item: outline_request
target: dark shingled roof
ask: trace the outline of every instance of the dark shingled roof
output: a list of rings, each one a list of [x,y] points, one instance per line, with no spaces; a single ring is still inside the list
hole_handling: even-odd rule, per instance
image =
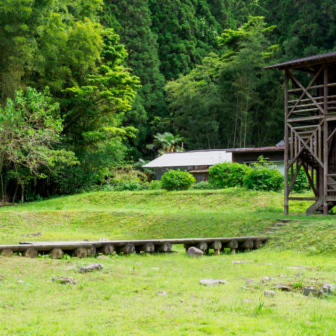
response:
[[[333,61],[336,61],[336,51],[333,52],[328,53],[307,57],[298,59],[278,64],[270,66],[265,67],[264,69],[269,69],[278,68],[278,70],[281,70],[288,67],[289,68],[293,66],[301,66],[299,65],[305,66],[306,64],[313,63],[317,64],[320,60],[322,64],[326,60],[334,58]]]
[[[226,150],[228,152],[236,153],[241,152],[269,152],[280,151],[284,151],[285,147],[286,146],[272,146],[268,147],[252,148],[238,148]]]

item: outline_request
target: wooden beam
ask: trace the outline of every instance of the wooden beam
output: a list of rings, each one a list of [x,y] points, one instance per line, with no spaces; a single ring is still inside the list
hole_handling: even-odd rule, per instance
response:
[[[303,163],[303,167],[305,171],[307,177],[310,185],[313,191],[315,196],[318,197],[318,194],[316,189],[315,188],[314,184],[313,179],[309,174],[308,168],[304,162]]]
[[[328,206],[327,202],[326,197],[328,194],[327,185],[328,163],[328,123],[325,117],[324,123],[323,146],[324,158],[323,183],[324,193],[323,214],[326,215],[328,214]],[[328,107],[328,67],[326,62],[324,65],[324,93],[323,91],[324,97],[324,110],[326,114]]]
[[[319,199],[318,197],[289,197],[289,200],[296,201],[315,201]]]
[[[296,171],[294,175],[295,176],[291,176],[291,181],[288,191],[289,194],[291,192],[298,175],[301,168],[301,164],[300,162],[298,163],[299,160],[297,160],[296,167]]]
[[[300,98],[299,98],[294,106],[291,110],[288,116],[289,118],[290,116],[296,108],[300,102],[303,97],[305,96],[308,91],[312,86],[312,85],[317,79],[321,72],[323,67],[321,67],[312,80],[309,84],[307,88],[305,89]],[[314,102],[315,104],[316,106],[316,102]],[[304,87],[302,86],[301,86],[302,88]]]
[[[285,174],[284,179],[284,214],[287,215],[289,214],[288,201],[288,155],[289,150],[288,145],[289,129],[287,121],[288,121],[288,106],[289,94],[288,90],[289,86],[289,72],[286,68],[285,73],[285,112],[284,110],[285,118],[285,149],[284,166],[285,164],[284,171]],[[290,140],[293,141],[293,139]]]
[[[323,115],[319,115],[315,116],[303,117],[298,118],[294,118],[288,119],[288,122],[300,122],[314,120],[324,119]]]
[[[327,140],[327,142],[329,142],[331,138],[332,138],[336,131],[336,127],[331,134],[329,136]]]
[[[323,115],[324,113],[323,109],[319,106],[317,101],[313,98],[307,90],[305,90],[301,83],[297,80],[295,76],[289,72],[289,74],[291,78],[305,93],[315,104],[320,110],[322,113]]]

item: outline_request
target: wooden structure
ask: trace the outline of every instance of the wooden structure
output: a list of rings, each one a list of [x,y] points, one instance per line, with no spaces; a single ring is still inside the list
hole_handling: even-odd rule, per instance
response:
[[[336,52],[329,53],[295,60],[267,67],[265,69],[276,68],[285,72],[285,199],[284,212],[288,215],[288,200],[311,200],[316,202],[307,210],[307,215],[319,211],[326,215],[330,209],[336,205],[336,84]],[[315,197],[307,198],[289,197],[300,168],[303,168],[307,176]],[[293,170],[295,164],[297,169]]]
[[[261,245],[267,241],[267,237],[250,236],[248,237],[229,237],[207,238],[190,238],[168,239],[138,240],[92,241],[70,241],[48,242],[21,242],[15,245],[0,245],[0,255],[5,256],[12,256],[14,252],[20,252],[24,256],[32,258],[37,257],[38,253],[43,254],[50,254],[51,258],[58,259],[62,258],[64,252],[77,257],[82,258],[99,253],[108,254],[112,254],[113,252],[126,254],[143,252],[147,253],[158,252],[172,252],[172,244],[183,244],[186,249],[192,246],[198,247],[208,254],[210,249],[213,249],[216,255],[225,248],[230,248],[233,255],[237,249],[249,251],[252,249],[259,249]]]

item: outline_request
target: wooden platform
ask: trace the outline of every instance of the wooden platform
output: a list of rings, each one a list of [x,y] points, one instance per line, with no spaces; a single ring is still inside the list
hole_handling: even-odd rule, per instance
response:
[[[39,254],[50,254],[54,258],[62,258],[64,253],[70,254],[79,257],[84,257],[101,253],[106,254],[119,253],[128,254],[136,252],[138,253],[143,252],[147,253],[160,252],[172,252],[172,245],[183,244],[186,250],[190,247],[194,246],[202,250],[206,253],[213,249],[217,255],[226,248],[230,248],[231,252],[234,253],[238,250],[244,250],[248,251],[259,248],[267,241],[267,237],[249,236],[247,237],[228,237],[206,238],[189,238],[167,239],[135,240],[119,240],[97,241],[79,241],[35,242],[24,241],[14,245],[0,245],[0,253],[4,256],[10,256],[15,252],[19,252],[28,257],[35,257]]]

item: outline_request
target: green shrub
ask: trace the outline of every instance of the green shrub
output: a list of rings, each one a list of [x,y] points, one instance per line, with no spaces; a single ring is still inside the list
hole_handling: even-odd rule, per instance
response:
[[[296,180],[293,187],[293,191],[300,193],[300,192],[304,192],[312,189],[310,185],[307,177],[303,168],[301,168],[299,172]],[[294,164],[293,170],[293,174],[297,173],[296,172],[296,165]],[[289,173],[289,184],[291,181],[290,170]]]
[[[219,188],[239,187],[243,187],[243,181],[245,177],[252,169],[244,164],[227,162],[223,163],[217,164],[209,168],[209,183]]]
[[[191,189],[196,190],[210,190],[217,189],[217,187],[210,183],[205,181],[201,181],[201,182],[193,184],[191,187]]]
[[[152,180],[149,184],[149,189],[152,190],[158,190],[162,189],[162,185],[161,181],[157,180]]]
[[[284,184],[284,178],[280,171],[274,166],[272,162],[268,162],[262,157],[259,158],[259,163],[254,163],[253,168],[250,172],[244,179],[244,186],[248,189],[256,190],[273,191],[277,191],[283,188]]]
[[[170,170],[163,175],[161,179],[162,188],[168,190],[168,191],[173,190],[185,190],[189,189],[191,185],[195,183],[196,181],[193,175],[185,171],[183,172],[178,169],[176,170]]]
[[[131,181],[127,181],[119,182],[115,187],[114,185],[114,190],[117,191],[138,191],[148,189],[148,183],[136,180],[129,180]]]

